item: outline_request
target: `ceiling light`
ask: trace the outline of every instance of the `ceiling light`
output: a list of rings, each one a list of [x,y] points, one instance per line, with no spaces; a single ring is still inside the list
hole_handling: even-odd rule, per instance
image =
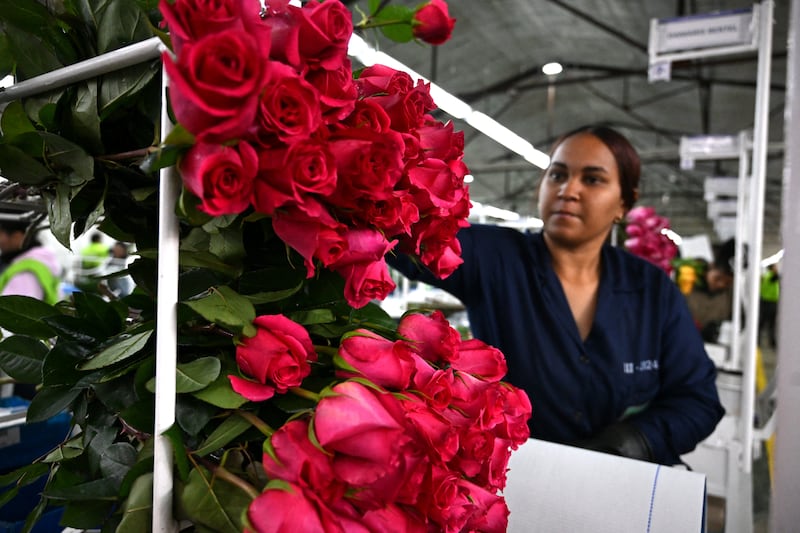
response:
[[[542,66],[542,72],[546,75],[550,76],[552,75],[556,75],[562,72],[563,68],[561,64],[557,62],[549,62]]]

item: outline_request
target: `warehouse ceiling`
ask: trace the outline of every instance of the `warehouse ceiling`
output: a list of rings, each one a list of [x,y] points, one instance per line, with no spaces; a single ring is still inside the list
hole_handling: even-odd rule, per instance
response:
[[[449,0],[450,13],[457,21],[451,40],[441,47],[393,43],[373,33],[363,35],[373,44],[505,126],[545,152],[558,134],[587,123],[601,123],[618,129],[632,140],[644,160],[639,205],[653,206],[659,214],[670,217],[674,231],[684,236],[706,234],[715,242],[720,240],[708,215],[703,186],[706,176],[738,176],[739,160],[698,161],[692,171],[680,168],[679,143],[682,136],[733,135],[753,129],[758,55],[754,52],[673,63],[671,81],[648,83],[648,45],[650,20],[753,7],[753,2],[729,0]],[[519,156],[456,119],[454,125],[466,133],[465,160],[475,178],[470,191],[473,200],[530,216],[536,215],[535,186],[541,171]],[[769,141],[764,232],[764,253],[779,249],[786,73],[788,1],[780,0],[775,3],[769,108]],[[551,78],[542,73],[541,67],[552,60],[563,64],[563,72]],[[399,0],[407,5],[417,5],[417,0]]]

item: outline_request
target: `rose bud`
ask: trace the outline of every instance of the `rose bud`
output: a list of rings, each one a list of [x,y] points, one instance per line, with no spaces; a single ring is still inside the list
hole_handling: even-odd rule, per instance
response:
[[[447,41],[450,37],[455,23],[455,19],[449,17],[448,8],[447,3],[443,0],[432,0],[419,8],[415,14],[412,23],[412,28],[414,37],[430,44],[437,45],[441,44]]]

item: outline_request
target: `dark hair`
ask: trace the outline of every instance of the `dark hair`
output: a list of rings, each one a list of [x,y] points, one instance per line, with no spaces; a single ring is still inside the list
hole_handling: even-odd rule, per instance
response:
[[[594,136],[601,140],[611,152],[616,161],[619,173],[620,185],[622,198],[626,209],[631,209],[636,201],[641,169],[641,163],[638,153],[626,137],[609,127],[598,125],[585,125],[570,131],[560,136],[553,145],[550,152],[551,157],[559,145],[572,136],[586,133]]]

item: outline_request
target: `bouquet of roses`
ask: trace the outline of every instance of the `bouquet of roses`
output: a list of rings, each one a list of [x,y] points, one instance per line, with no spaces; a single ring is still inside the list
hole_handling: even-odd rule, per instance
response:
[[[677,246],[664,232],[670,228],[669,220],[656,214],[655,210],[651,207],[639,206],[632,209],[627,213],[625,229],[627,237],[624,243],[625,248],[635,255],[643,258],[659,267],[669,274],[673,271],[672,259],[676,256],[678,250]]]
[[[28,411],[29,422],[43,421],[67,408],[75,431],[47,457],[3,476],[5,502],[24,485],[45,476],[47,481],[32,521],[50,505],[63,507],[63,526],[142,532],[150,528],[152,493],[156,282],[154,236],[158,223],[152,171],[175,164],[185,187],[177,206],[180,234],[176,425],[166,433],[175,453],[175,518],[195,531],[503,531],[509,514],[501,495],[510,452],[527,438],[531,405],[523,392],[501,381],[507,369],[502,353],[478,340],[463,341],[441,314],[410,313],[397,323],[371,300],[384,298],[394,287],[383,258],[394,249],[415,255],[436,274],[446,276],[461,263],[456,231],[465,224],[470,199],[464,184],[463,135],[433,118],[428,86],[378,64],[354,73],[345,51],[353,29],[351,12],[334,0],[292,6],[285,0],[161,1],[162,18],[122,0],[81,10],[67,1],[61,14],[26,0],[6,7],[8,40],[21,51],[25,36],[40,30],[38,53],[67,50],[80,36],[97,35],[98,53],[131,35],[144,40],[163,22],[173,51],[162,56],[176,125],[167,139],[149,139],[158,118],[156,64],[136,66],[79,87],[8,106],[0,149],[15,155],[3,172],[49,199],[51,227],[61,242],[101,220],[100,229],[120,240],[135,241],[139,258],[128,267],[138,290],[119,301],[84,292],[54,306],[22,297],[0,297],[0,326],[16,335],[0,342],[0,367],[18,381],[39,385]],[[374,1],[358,27],[376,26],[394,39],[445,42],[454,24],[443,0],[431,0],[413,10]],[[53,114],[48,102],[71,112]]]

